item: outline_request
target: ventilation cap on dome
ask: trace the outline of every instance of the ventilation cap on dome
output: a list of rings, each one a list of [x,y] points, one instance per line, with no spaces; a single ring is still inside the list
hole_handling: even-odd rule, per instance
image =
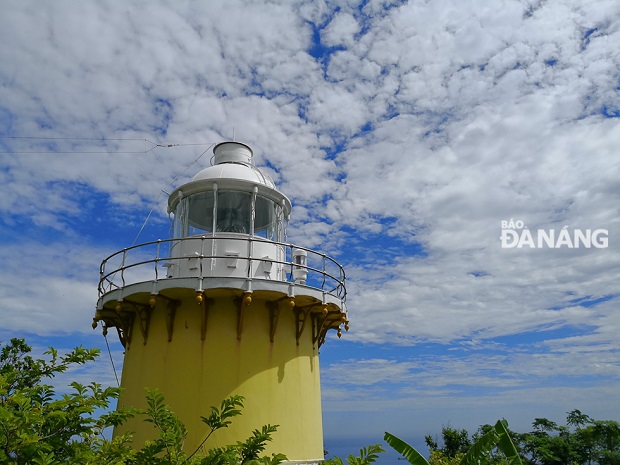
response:
[[[253,151],[250,147],[242,143],[236,142],[223,142],[216,145],[213,150],[214,156],[214,164],[216,165],[224,163],[235,163],[252,164]]]

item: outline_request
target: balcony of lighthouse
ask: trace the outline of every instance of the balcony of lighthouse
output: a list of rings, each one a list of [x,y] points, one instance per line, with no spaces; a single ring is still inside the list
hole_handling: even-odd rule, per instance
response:
[[[122,343],[127,347],[138,328],[146,344],[151,313],[165,311],[169,341],[173,335],[175,309],[183,302],[195,301],[196,310],[204,313],[201,335],[205,339],[209,304],[218,299],[233,299],[237,309],[240,338],[244,310],[254,300],[269,308],[272,341],[280,311],[293,311],[296,316],[296,336],[298,341],[305,327],[312,327],[313,341],[318,347],[324,342],[327,331],[334,328],[340,336],[342,328],[348,330],[344,268],[328,255],[283,241],[291,203],[284,195],[278,192],[270,178],[250,164],[251,149],[240,143],[224,143],[214,149],[216,165],[204,170],[169,196],[169,211],[173,218],[171,239],[153,241],[123,249],[105,258],[100,267],[99,297],[93,327],[101,322],[106,333],[108,328],[116,328]]]
[[[103,321],[104,329],[115,327],[124,346],[131,342],[134,319],[140,318],[143,338],[149,314],[154,310],[156,300],[163,300],[170,311],[185,297],[196,298],[197,306],[218,297],[237,299],[240,309],[254,295],[260,295],[275,306],[280,305],[297,312],[304,312],[298,328],[298,338],[308,315],[313,319],[313,337],[319,347],[324,342],[327,331],[334,328],[341,335],[341,325],[347,328],[345,273],[341,265],[325,254],[287,243],[267,241],[259,236],[251,237],[235,237],[229,235],[197,236],[149,242],[124,249],[106,258],[101,264],[98,301],[95,322]],[[280,252],[278,258],[264,256],[265,248],[276,247]],[[192,255],[180,256],[174,252],[180,249],[193,251]],[[220,240],[224,247],[218,247]],[[239,246],[232,250],[231,245]]]

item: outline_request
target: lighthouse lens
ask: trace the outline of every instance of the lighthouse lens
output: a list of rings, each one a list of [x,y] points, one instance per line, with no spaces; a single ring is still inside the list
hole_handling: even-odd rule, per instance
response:
[[[252,197],[251,193],[247,192],[224,191],[218,192],[217,207],[217,232],[222,232],[250,234],[251,209]]]

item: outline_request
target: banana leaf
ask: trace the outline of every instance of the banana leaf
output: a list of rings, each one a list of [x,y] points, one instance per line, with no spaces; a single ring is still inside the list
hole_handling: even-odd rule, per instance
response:
[[[499,449],[504,453],[508,460],[510,465],[523,465],[522,461],[514,444],[511,439],[509,434],[506,428],[507,423],[506,420],[500,420],[495,424],[495,429],[499,436],[498,445]]]
[[[386,431],[384,438],[385,441],[394,449],[402,455],[408,460],[410,464],[415,465],[429,465],[428,461],[415,449],[411,446],[397,437],[387,432]]]
[[[459,465],[483,465],[488,463],[491,451],[495,448],[499,439],[499,436],[494,428],[493,428],[481,437],[470,447],[461,461]]]

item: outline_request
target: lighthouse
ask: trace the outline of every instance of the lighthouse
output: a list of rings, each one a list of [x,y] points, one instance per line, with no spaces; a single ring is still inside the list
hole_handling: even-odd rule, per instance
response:
[[[343,267],[324,253],[288,243],[286,233],[291,211],[291,202],[276,186],[270,176],[254,165],[252,148],[240,142],[224,142],[214,146],[211,164],[169,195],[168,210],[171,221],[171,237],[126,248],[106,258],[101,264],[98,303],[92,327],[102,326],[104,334],[114,327],[125,350],[119,407],[145,407],[145,388],[157,388],[188,429],[185,450],[192,451],[205,439],[208,432],[200,417],[210,415],[210,407],[235,394],[245,397],[243,413],[227,428],[217,431],[206,443],[206,447],[220,447],[244,440],[264,424],[280,425],[265,453],[284,453],[290,462],[315,463],[324,460],[319,361],[318,352],[329,330],[348,330],[345,279]],[[135,418],[116,429],[115,434],[134,431],[134,444],[139,446],[156,435],[151,425]]]

